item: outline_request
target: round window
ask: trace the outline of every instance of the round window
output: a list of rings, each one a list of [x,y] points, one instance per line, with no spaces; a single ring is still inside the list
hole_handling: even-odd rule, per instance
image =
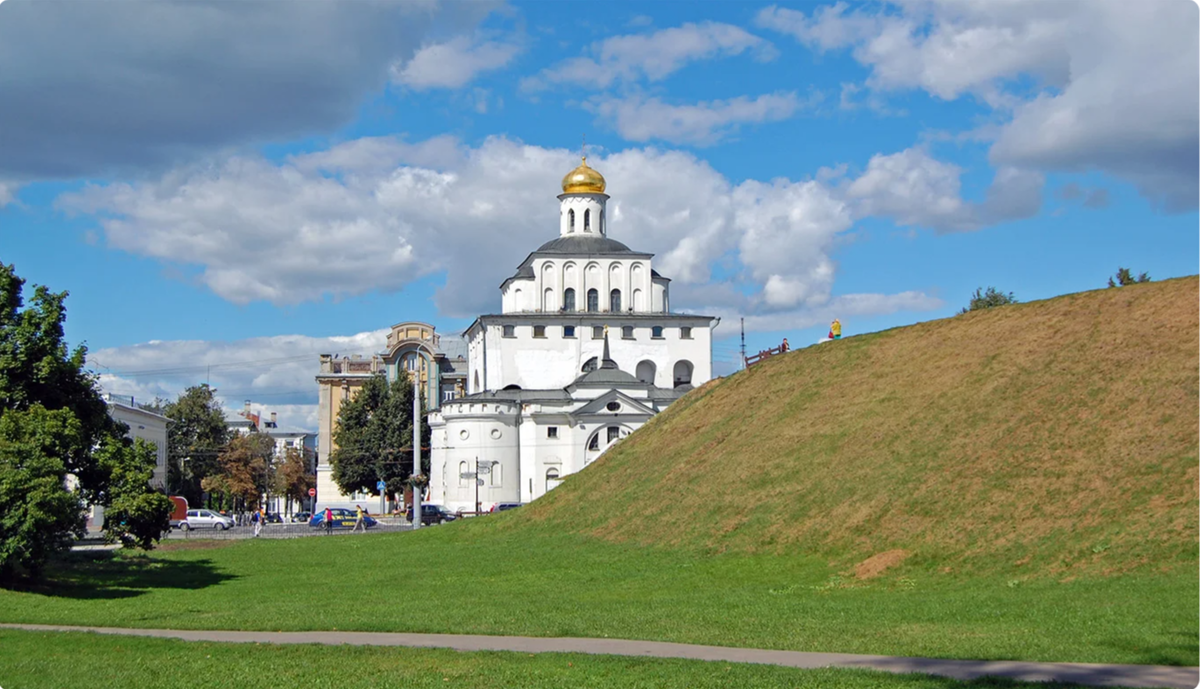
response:
[[[459,432],[459,437],[464,440],[468,438],[470,434],[468,430],[464,429]]]
[[[621,405],[617,402],[613,401],[614,402],[609,402],[606,406],[607,411],[616,412],[621,409]]]
[[[496,439],[501,438],[502,434],[501,429],[492,429],[490,433],[491,438]]]

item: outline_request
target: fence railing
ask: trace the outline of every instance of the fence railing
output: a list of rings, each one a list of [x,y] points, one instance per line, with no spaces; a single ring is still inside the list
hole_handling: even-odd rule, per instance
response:
[[[773,348],[762,350],[756,354],[747,356],[745,362],[747,368],[772,356],[784,353],[790,350],[787,339],[785,338],[780,346]]]

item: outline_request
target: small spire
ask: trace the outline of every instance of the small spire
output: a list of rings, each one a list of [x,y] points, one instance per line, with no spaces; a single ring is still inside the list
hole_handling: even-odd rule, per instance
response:
[[[600,369],[617,369],[619,368],[615,361],[611,359],[609,346],[608,331],[608,327],[606,324],[604,331],[604,344]]]
[[[582,162],[586,167],[586,134],[582,134],[581,154]]]

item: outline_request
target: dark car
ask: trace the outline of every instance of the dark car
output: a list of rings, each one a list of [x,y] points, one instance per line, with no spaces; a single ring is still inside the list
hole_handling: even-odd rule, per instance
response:
[[[331,508],[332,515],[331,524],[331,528],[354,528],[356,521],[356,511],[344,508]],[[325,527],[324,519],[325,515],[325,511],[321,510],[309,520],[309,527]],[[365,514],[363,519],[365,528],[370,528],[376,526],[378,522],[373,518]]]
[[[492,507],[491,512],[501,512],[517,508],[525,504],[520,502],[500,502],[502,503],[497,503]]]
[[[298,512],[292,515],[292,521],[300,523],[305,522],[311,520],[312,516],[311,512],[305,511],[301,511],[303,512]]]
[[[456,515],[440,505],[422,503],[422,508],[421,521],[422,525],[430,525],[453,521],[456,519]],[[406,517],[410,524],[413,520],[413,510],[410,506]]]
[[[266,523],[283,523],[283,517],[277,513],[266,513]]]

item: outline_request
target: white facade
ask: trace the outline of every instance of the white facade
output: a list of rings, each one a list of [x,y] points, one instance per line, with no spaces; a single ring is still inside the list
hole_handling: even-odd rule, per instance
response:
[[[141,438],[156,448],[156,463],[151,481],[152,487],[165,492],[167,481],[167,438],[169,418],[142,408],[130,397],[105,393],[104,398],[107,404],[109,415],[115,420],[126,424],[128,428],[127,437],[134,439]]]
[[[446,403],[428,418],[433,432],[429,500],[455,510],[487,509],[497,502],[528,502],[550,491],[565,477],[580,470],[688,390],[712,378],[711,317],[670,313],[669,280],[653,271],[652,254],[637,252],[608,237],[604,180],[585,163],[564,178],[558,237],[533,252],[501,286],[501,313],[481,316],[467,329],[467,396]],[[477,463],[492,470],[472,478]]]

